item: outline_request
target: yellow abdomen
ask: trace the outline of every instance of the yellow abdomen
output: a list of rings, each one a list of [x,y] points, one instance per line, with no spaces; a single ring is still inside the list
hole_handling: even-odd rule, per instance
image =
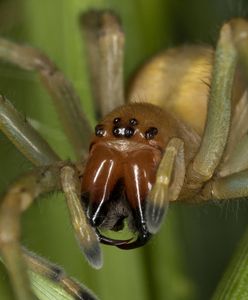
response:
[[[185,123],[195,130],[198,134],[202,135],[206,117],[209,92],[213,60],[213,51],[211,47],[195,46],[184,46],[178,48],[170,49],[155,56],[139,69],[130,85],[128,93],[128,98],[130,102],[148,102],[159,106],[169,111]]]

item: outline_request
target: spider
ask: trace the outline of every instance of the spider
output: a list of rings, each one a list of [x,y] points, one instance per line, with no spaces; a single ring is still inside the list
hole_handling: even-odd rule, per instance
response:
[[[159,230],[171,201],[200,202],[212,199],[238,198],[247,196],[248,161],[246,157],[247,107],[247,96],[244,82],[246,74],[239,65],[245,64],[248,24],[244,19],[235,19],[223,25],[215,52],[210,47],[186,46],[168,50],[160,53],[145,64],[135,75],[124,98],[123,79],[123,57],[124,37],[118,17],[110,11],[90,11],[83,14],[81,23],[87,44],[87,52],[93,94],[99,108],[98,114],[102,120],[97,124],[94,134],[80,106],[78,97],[71,84],[49,58],[34,48],[17,44],[0,38],[0,58],[24,69],[37,71],[54,102],[68,138],[73,146],[78,159],[76,163],[61,160],[46,142],[16,110],[4,96],[0,96],[0,128],[15,145],[37,168],[16,180],[4,194],[0,209],[0,252],[9,273],[16,299],[31,300],[35,297],[30,287],[27,268],[33,273],[47,277],[56,282],[74,299],[96,299],[92,293],[65,275],[59,268],[31,253],[20,245],[20,216],[40,194],[61,190],[65,195],[73,226],[79,245],[89,263],[97,269],[103,265],[99,242],[125,249],[131,249],[142,246]],[[110,231],[121,231],[126,226],[133,233],[129,239],[112,239]],[[145,99],[136,98],[140,94],[145,94]],[[89,144],[89,152],[85,155]]]

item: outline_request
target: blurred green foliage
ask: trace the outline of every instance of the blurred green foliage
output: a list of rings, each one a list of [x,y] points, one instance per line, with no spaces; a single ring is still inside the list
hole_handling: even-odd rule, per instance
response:
[[[103,246],[105,262],[102,270],[98,271],[93,270],[87,265],[76,244],[68,219],[68,215],[63,197],[56,194],[36,202],[23,218],[23,244],[39,254],[64,267],[67,273],[85,283],[103,300],[120,299],[144,300],[153,299],[182,300],[209,299],[215,288],[235,248],[237,242],[244,231],[248,213],[246,201],[238,201],[195,206],[179,204],[173,205],[169,212],[167,220],[159,234],[144,248],[127,252]],[[0,0],[0,32],[3,36],[38,47],[48,54],[73,82],[82,99],[82,105],[93,121],[92,109],[82,42],[76,21],[81,11],[91,8],[109,8],[120,15],[126,35],[126,46],[125,69],[126,79],[147,58],[161,49],[182,43],[215,43],[220,25],[229,17],[238,15],[245,16],[248,5],[245,1],[238,2],[219,0],[184,0],[124,0],[120,1],[110,0]],[[0,92],[6,95],[23,114],[40,122],[45,137],[54,148],[64,159],[73,158],[70,145],[68,145],[50,100],[36,76],[5,64],[0,64]],[[0,193],[18,175],[32,167],[17,151],[4,136],[0,133]],[[0,300],[8,300],[13,299],[5,270],[1,265],[0,274]]]

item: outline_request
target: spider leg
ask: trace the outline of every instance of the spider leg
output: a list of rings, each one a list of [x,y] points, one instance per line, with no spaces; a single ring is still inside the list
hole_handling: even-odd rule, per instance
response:
[[[238,172],[225,177],[212,180],[206,184],[202,192],[204,199],[220,199],[218,200],[227,199],[240,198],[247,197],[248,195],[248,170],[243,170],[245,171]]]
[[[247,197],[248,195],[248,180],[247,157],[247,150],[248,142],[247,135],[247,99],[245,94],[245,98],[240,100],[242,110],[239,115],[239,121],[235,120],[238,124],[233,124],[239,131],[233,136],[234,140],[231,145],[232,147],[226,161],[220,166],[220,170],[217,169],[217,177],[212,179],[206,183],[201,193],[204,199],[227,199]],[[235,47],[239,60],[244,67],[243,71],[247,76],[248,64],[248,57],[247,53],[248,41],[248,22],[242,19],[234,19],[229,22],[229,30],[231,34],[230,37],[232,41],[230,39],[230,46],[233,42],[233,47]],[[244,103],[242,106],[242,100]],[[246,124],[243,124],[244,121]]]
[[[197,154],[188,168],[187,175],[188,180],[193,186],[198,187],[202,185],[202,183],[210,179],[220,162],[227,142],[231,121],[231,109],[232,87],[235,70],[237,62],[237,52],[232,40],[232,21],[223,25],[215,54],[214,69],[213,68],[212,80],[208,110],[207,119],[201,144]]]
[[[146,221],[147,227],[149,232],[154,234],[158,231],[163,220],[163,218],[168,208],[169,202],[177,199],[178,197],[184,182],[185,172],[184,154],[184,150],[183,141],[177,138],[172,138],[169,142],[165,150],[164,154],[157,171],[156,180],[151,191],[149,193],[146,200]]]
[[[39,292],[40,288],[39,286],[39,282],[36,278],[37,274],[49,279],[51,281],[62,288],[62,290],[69,294],[73,299],[78,300],[96,300],[97,298],[86,287],[74,280],[68,277],[61,268],[44,259],[29,251],[25,248],[22,248],[22,252],[24,256],[25,262],[28,268],[29,276],[35,278],[31,282],[32,286],[31,286],[35,293]],[[39,299],[39,295],[38,296]]]
[[[239,57],[240,60],[242,65],[244,66],[243,70],[246,75],[247,80],[248,78],[248,50],[247,52],[248,46],[248,22],[244,19],[238,19],[233,21],[232,25],[233,41],[238,51]]]
[[[240,100],[237,104],[233,113],[232,122],[228,139],[224,154],[222,158],[221,163],[215,173],[219,177],[224,177],[231,174],[244,170],[248,168],[248,158],[247,156],[248,138],[247,134],[248,130],[248,94],[246,90]]]
[[[81,15],[80,23],[86,43],[86,49],[90,74],[90,80],[96,107],[101,109],[98,113],[101,117],[105,115],[115,108],[123,104],[124,104],[123,72],[124,40],[124,35],[118,17],[109,11],[101,11],[91,10]]]
[[[60,118],[68,138],[72,145],[78,158],[81,158],[88,146],[88,142],[92,131],[87,119],[82,111],[80,104],[80,100],[71,83],[67,80],[63,74],[51,60],[38,50],[28,46],[20,45],[4,39],[0,37],[0,59],[16,65],[23,69],[31,71],[37,71],[41,79],[48,91],[51,95]]]
[[[37,170],[25,175],[15,182],[9,189],[2,200],[0,208],[0,252],[6,265],[17,300],[29,300],[34,299],[31,292],[28,279],[27,273],[23,259],[21,247],[19,242],[20,236],[20,218],[23,211],[26,210],[36,197],[42,193],[44,193],[58,189],[60,184],[59,171],[58,167],[54,168],[42,167]]]
[[[6,265],[15,293],[17,300],[29,300],[33,299],[32,293],[30,289],[27,272],[22,254],[22,250],[19,242],[20,238],[20,222],[21,214],[31,205],[35,198],[45,193],[63,189],[67,197],[67,201],[71,214],[73,223],[81,248],[92,265],[99,268],[101,264],[101,256],[100,249],[97,237],[91,226],[87,223],[85,215],[80,206],[77,187],[79,187],[76,175],[76,169],[64,163],[59,163],[52,166],[41,167],[25,175],[17,180],[9,189],[3,198],[0,208],[0,252]]]
[[[47,165],[54,163],[60,159],[54,151],[50,147],[47,143],[40,135],[25,119],[14,107],[7,99],[0,95],[0,128],[13,143],[22,154],[36,166]]]

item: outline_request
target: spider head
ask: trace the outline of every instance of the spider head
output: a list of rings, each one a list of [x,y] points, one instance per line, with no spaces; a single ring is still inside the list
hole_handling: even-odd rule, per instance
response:
[[[82,180],[82,199],[89,221],[95,228],[101,242],[117,246],[124,249],[132,249],[143,245],[150,239],[151,235],[147,229],[144,211],[146,202],[146,198],[156,178],[156,171],[162,156],[168,135],[161,135],[159,131],[163,131],[158,124],[158,112],[150,109],[155,107],[151,105],[130,104],[115,110],[104,118],[101,123],[95,127],[95,135],[92,140],[90,147],[89,155]],[[135,237],[127,240],[116,240],[106,237],[101,233],[102,229],[107,229],[113,231],[121,231],[126,223],[133,233]]]

